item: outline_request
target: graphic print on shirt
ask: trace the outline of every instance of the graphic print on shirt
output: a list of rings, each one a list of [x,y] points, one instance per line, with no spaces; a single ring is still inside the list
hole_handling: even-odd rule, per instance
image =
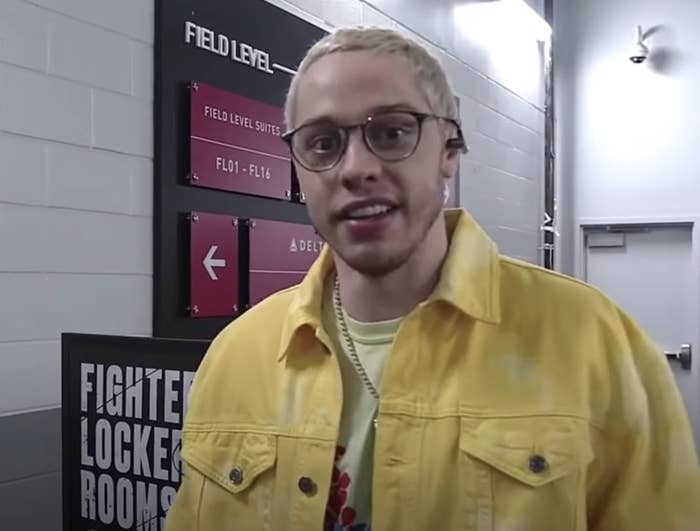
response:
[[[348,500],[348,491],[352,483],[352,479],[348,473],[340,470],[339,463],[345,454],[346,450],[343,446],[337,446],[336,450],[328,503],[325,516],[324,525],[324,531],[371,531],[370,525],[366,523],[359,523],[355,521],[357,516],[356,511],[353,507],[346,505]]]

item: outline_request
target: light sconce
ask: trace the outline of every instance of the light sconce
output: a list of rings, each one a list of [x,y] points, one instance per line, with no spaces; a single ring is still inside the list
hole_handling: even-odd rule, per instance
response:
[[[632,63],[636,64],[640,64],[645,62],[649,55],[649,49],[644,43],[645,36],[642,30],[642,26],[637,26],[636,31],[636,35],[635,42],[632,48],[629,59]]]

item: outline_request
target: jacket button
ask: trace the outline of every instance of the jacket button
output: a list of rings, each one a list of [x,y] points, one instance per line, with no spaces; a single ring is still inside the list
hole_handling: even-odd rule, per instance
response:
[[[243,482],[244,474],[243,476],[243,471],[242,469],[238,467],[234,467],[231,471],[229,477],[231,481],[234,485],[239,485]]]
[[[529,468],[531,472],[538,474],[545,472],[549,468],[549,464],[545,457],[538,455],[534,455],[529,458]]]
[[[298,486],[299,490],[305,494],[310,495],[315,495],[317,487],[315,483],[311,478],[305,476],[300,478],[298,482]]]

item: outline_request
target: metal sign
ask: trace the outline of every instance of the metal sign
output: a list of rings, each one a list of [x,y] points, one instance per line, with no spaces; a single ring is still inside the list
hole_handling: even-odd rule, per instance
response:
[[[63,333],[62,344],[63,529],[74,531],[130,530],[147,531],[163,531],[166,514],[174,500],[182,475],[179,452],[183,419],[186,413],[187,397],[196,370],[208,346],[208,341],[138,338]]]
[[[229,92],[198,82],[192,82],[191,87],[191,166],[190,181],[193,185],[281,199],[291,199],[291,161],[288,147],[280,138],[284,125],[283,109]]]
[[[154,60],[154,223],[153,334],[162,337],[212,338],[232,320],[231,314],[205,318],[192,318],[194,306],[204,308],[192,299],[190,234],[191,224],[184,220],[189,212],[214,212],[246,219],[253,217],[307,223],[308,215],[299,198],[288,148],[281,139],[283,108],[292,75],[310,46],[325,35],[326,31],[297,16],[289,3],[264,0],[156,0],[154,6],[155,33]],[[248,302],[247,255],[241,254],[239,306]],[[215,261],[222,258],[220,246],[210,257],[213,271],[221,278]],[[241,253],[247,242],[246,229],[241,232]],[[204,252],[199,263],[206,257],[209,247]]]
[[[322,250],[324,242],[310,225],[256,219],[250,221],[250,267],[249,271],[250,303],[253,305],[275,292],[299,283]]]
[[[189,309],[190,317],[233,316],[239,314],[239,228],[238,217],[197,212],[193,212],[189,214],[190,228],[190,285],[191,301]]]

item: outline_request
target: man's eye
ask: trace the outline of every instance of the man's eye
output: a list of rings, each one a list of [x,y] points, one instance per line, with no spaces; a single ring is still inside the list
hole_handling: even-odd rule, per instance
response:
[[[338,139],[336,135],[327,134],[325,135],[317,135],[309,139],[306,145],[308,150],[314,153],[324,154],[334,152],[338,147]]]
[[[414,133],[414,128],[410,126],[401,124],[385,124],[373,131],[374,141],[385,144],[394,144],[402,142],[411,137]]]
[[[335,148],[337,141],[335,137],[330,135],[325,136],[319,136],[315,138],[310,142],[309,147],[312,151],[319,153],[323,153],[331,151]]]
[[[385,139],[390,140],[394,140],[399,139],[407,133],[406,129],[402,128],[398,126],[388,126],[384,128],[382,135]]]

